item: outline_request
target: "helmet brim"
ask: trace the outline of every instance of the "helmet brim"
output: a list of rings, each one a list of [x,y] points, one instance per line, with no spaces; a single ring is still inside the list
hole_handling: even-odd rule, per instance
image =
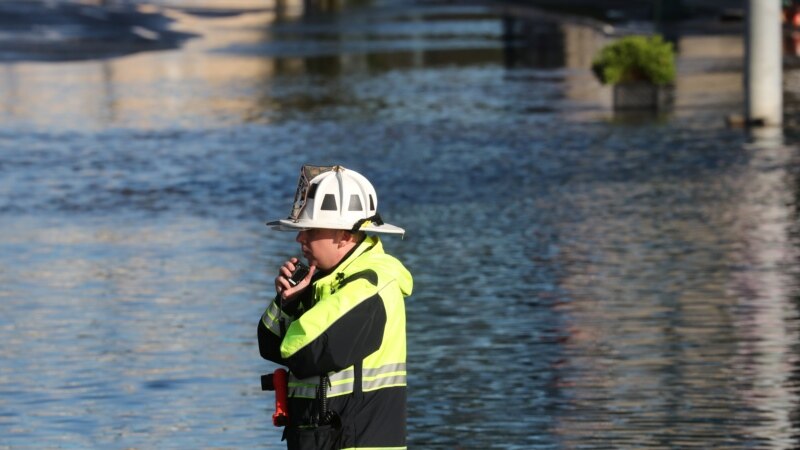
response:
[[[266,225],[273,229],[277,231],[296,232],[310,229],[309,227],[303,226],[291,220],[282,219],[280,220],[266,222]]]
[[[350,230],[352,227],[335,224],[315,224],[315,226],[309,226],[301,221],[296,222],[288,219],[282,219],[280,220],[266,222],[266,225],[277,231],[292,232],[297,232],[317,228],[335,229]],[[385,223],[381,225],[370,224],[360,228],[360,231],[385,234],[404,235],[405,229],[389,224]]]
[[[367,226],[361,228],[360,231],[379,233],[386,234],[404,235],[405,231],[404,229],[391,224],[385,223],[381,225],[375,225],[371,224]]]

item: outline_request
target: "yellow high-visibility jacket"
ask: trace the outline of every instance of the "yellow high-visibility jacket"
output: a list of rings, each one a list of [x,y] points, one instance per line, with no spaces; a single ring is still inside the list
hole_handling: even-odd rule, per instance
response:
[[[406,342],[404,298],[412,293],[413,282],[410,272],[395,258],[385,253],[379,237],[367,236],[335,268],[325,273],[316,273],[311,285],[302,293],[300,299],[282,307],[280,298],[276,297],[262,316],[258,328],[259,347],[262,357],[289,368],[289,425],[284,433],[289,449],[315,448],[348,449],[401,449],[406,447]],[[331,412],[325,417],[319,417],[324,410]],[[323,386],[326,395],[320,395]]]

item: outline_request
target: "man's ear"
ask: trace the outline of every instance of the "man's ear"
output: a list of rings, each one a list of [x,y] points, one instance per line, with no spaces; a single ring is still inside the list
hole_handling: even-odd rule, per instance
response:
[[[351,243],[355,242],[354,234],[348,231],[344,230],[338,230],[336,241],[337,244],[340,248]]]

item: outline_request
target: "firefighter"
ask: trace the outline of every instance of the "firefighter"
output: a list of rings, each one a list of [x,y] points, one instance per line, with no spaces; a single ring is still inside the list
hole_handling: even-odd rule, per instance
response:
[[[375,233],[403,235],[404,229],[383,222],[377,211],[378,197],[371,183],[357,172],[341,167],[303,166],[291,214],[288,218],[266,223],[278,231],[294,231],[309,270],[306,276],[292,282],[291,275],[302,264],[298,258],[291,258],[283,264],[275,280],[276,296],[257,324],[259,347],[262,357],[288,368],[288,422],[283,435],[289,449],[406,448],[406,339],[404,298],[411,294],[413,285],[411,274],[400,261],[384,252],[381,241]]]

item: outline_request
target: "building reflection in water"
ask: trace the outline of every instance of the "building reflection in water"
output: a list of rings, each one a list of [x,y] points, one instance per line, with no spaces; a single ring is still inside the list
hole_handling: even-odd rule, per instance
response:
[[[176,19],[178,28],[195,32],[203,36],[189,41],[182,49],[136,54],[111,59],[50,63],[24,62],[0,64],[0,97],[4,106],[1,119],[6,123],[30,124],[48,126],[53,129],[100,128],[123,126],[148,128],[174,124],[213,122],[226,117],[239,121],[242,114],[253,109],[249,88],[255,90],[280,69],[274,60],[267,58],[239,57],[214,53],[218,50],[234,43],[261,42],[264,38],[266,27],[277,20],[288,20],[300,14],[300,2],[287,1],[270,11],[215,17],[168,9],[164,13]],[[218,88],[241,81],[243,92],[236,96]]]
[[[276,77],[292,78],[368,74],[373,71],[455,64],[497,63],[502,60],[502,46],[498,40],[500,25],[498,18],[486,13],[477,19],[482,29],[464,39],[445,39],[432,45],[424,13],[394,11],[400,17],[379,25],[371,24],[372,17],[349,18],[347,23],[319,21],[319,14],[340,9],[343,2],[316,2],[286,1],[277,3],[274,9],[235,15],[194,14],[189,10],[166,10],[165,14],[176,20],[176,29],[201,35],[177,50],[137,54],[105,60],[50,63],[19,62],[0,66],[0,98],[5,106],[0,118],[7,123],[42,125],[56,129],[129,127],[150,128],[204,123],[211,126],[249,121],[268,121],[274,109],[305,107],[303,96],[315,91],[316,85],[298,85],[299,93],[274,92],[270,89]],[[352,103],[352,92],[342,89],[328,92],[330,102]],[[382,27],[388,27],[391,31],[381,32]],[[290,104],[282,104],[288,96]]]
[[[797,367],[798,318],[796,266],[800,249],[797,232],[798,176],[789,169],[798,156],[796,148],[782,144],[780,136],[754,135],[753,145],[740,150],[731,149],[731,158],[746,156],[746,164],[712,178],[634,177],[626,182],[597,180],[582,189],[566,189],[558,203],[594,205],[559,230],[558,257],[549,263],[563,269],[558,285],[570,300],[555,307],[567,317],[569,336],[563,343],[567,359],[554,370],[560,373],[562,394],[570,404],[556,419],[552,431],[562,436],[568,448],[593,435],[624,447],[679,446],[700,440],[712,446],[742,442],[771,443],[778,448],[790,448],[798,423],[790,415],[799,405],[797,382],[791,378]],[[703,151],[702,146],[673,149],[676,155]],[[630,158],[641,158],[649,150],[629,148]],[[592,157],[594,148],[586,148],[587,157]]]
[[[22,62],[0,65],[0,96],[4,106],[1,119],[10,122],[44,124],[58,128],[76,126],[112,127],[119,126],[152,127],[185,123],[228,123],[238,121],[270,121],[271,110],[285,107],[270,88],[275,77],[354,75],[417,67],[500,64],[510,69],[523,68],[542,69],[560,82],[572,118],[609,115],[611,108],[611,88],[600,85],[588,69],[600,48],[613,39],[608,26],[585,20],[571,20],[550,16],[507,16],[501,10],[480,9],[462,13],[472,23],[448,34],[436,35],[427,23],[461,19],[442,19],[443,15],[423,10],[398,10],[378,18],[347,13],[347,21],[319,21],[321,15],[344,8],[343,1],[312,1],[288,0],[265,9],[259,1],[245,4],[263,8],[258,12],[217,16],[195,14],[179,9],[167,9],[165,13],[176,20],[176,29],[199,34],[181,49],[95,61],[48,64]],[[674,115],[683,116],[705,110],[723,116],[739,111],[742,100],[741,78],[742,41],[739,35],[686,34],[676,37],[679,75],[676,84]],[[331,89],[329,101],[354,102],[352,91]],[[303,107],[303,101],[297,96],[289,107]]]
[[[564,91],[567,98],[587,107],[599,107],[606,111],[612,108],[610,87],[601,85],[589,71],[593,59],[603,46],[617,38],[611,27],[586,20],[575,20],[528,17],[505,17],[503,21],[506,44],[506,65],[512,68],[525,67],[540,69],[564,69]],[[736,33],[716,34],[688,32],[674,36],[678,71],[675,94],[675,115],[683,116],[705,110],[715,111],[722,116],[739,111],[743,100],[742,89],[742,75],[743,41],[741,35]]]
[[[639,186],[600,183],[591,189],[599,205],[611,198],[626,198],[632,190],[644,197],[686,189],[692,206],[654,203],[650,212],[631,215],[602,211],[556,235],[571,237],[562,244],[562,259],[554,265],[569,268],[560,285],[572,300],[559,306],[573,324],[564,345],[569,358],[553,370],[560,373],[560,390],[573,404],[554,424],[554,433],[562,435],[568,446],[594,434],[624,446],[680,445],[682,434],[688,443],[698,438],[707,442],[771,442],[782,448],[790,447],[798,432],[798,419],[790,414],[798,408],[797,372],[798,306],[793,293],[799,288],[794,268],[798,259],[797,207],[799,178],[787,170],[797,158],[796,151],[767,130],[753,136],[753,146],[745,149],[750,160],[745,169],[720,179],[701,179],[687,186],[673,186],[671,181],[646,180]],[[610,109],[610,98],[587,72],[594,54],[611,39],[596,27],[575,24],[536,24],[527,19],[505,19],[507,66],[565,70],[563,94],[570,100]],[[715,114],[718,121],[741,108],[743,42],[739,34],[676,36],[678,72],[674,117]],[[732,422],[743,424],[737,436],[723,435],[714,424]],[[711,183],[729,195],[725,198],[706,198],[704,184]],[[793,95],[794,71],[787,71],[788,98]],[[699,198],[705,217],[695,217]]]
[[[794,269],[800,255],[796,232],[797,223],[796,208],[800,202],[796,189],[800,178],[786,169],[797,156],[795,148],[783,145],[781,131],[777,129],[752,130],[752,149],[754,157],[747,172],[741,174],[742,191],[743,197],[734,212],[741,222],[739,229],[742,245],[736,261],[737,265],[751,269],[733,272],[728,288],[735,301],[737,344],[733,365],[744,369],[744,373],[738,373],[740,393],[747,406],[762,413],[764,420],[748,423],[751,434],[763,441],[771,441],[785,448],[793,446],[793,434],[797,434],[797,424],[792,422],[790,412],[799,405],[797,387],[789,378],[800,361],[796,349],[798,338],[798,308],[793,293],[798,287]]]

